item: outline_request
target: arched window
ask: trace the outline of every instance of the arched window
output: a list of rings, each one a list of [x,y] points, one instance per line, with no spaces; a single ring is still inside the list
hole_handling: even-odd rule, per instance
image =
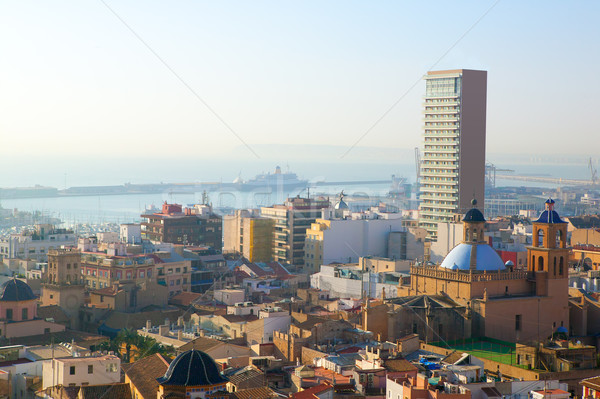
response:
[[[553,259],[553,273],[556,277],[557,267],[557,260],[555,256]]]
[[[563,276],[564,261],[562,256],[560,257],[559,266],[559,275]]]
[[[540,228],[537,232],[537,247],[541,247],[545,246],[543,244],[544,231],[541,229]]]
[[[538,271],[543,271],[544,265],[544,261],[543,257],[540,256],[538,259]]]
[[[557,230],[556,235],[556,248],[562,248],[562,232],[561,230]]]
[[[531,263],[531,270],[535,270],[535,260],[536,260],[535,256],[532,256]]]
[[[474,229],[473,232],[473,242],[477,242],[478,240],[478,233],[477,229]]]

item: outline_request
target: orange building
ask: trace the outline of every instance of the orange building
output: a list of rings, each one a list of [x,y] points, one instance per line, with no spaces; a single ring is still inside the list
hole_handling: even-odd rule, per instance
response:
[[[566,224],[554,209],[554,201],[550,199],[546,202],[546,209],[533,224],[534,242],[528,249],[528,271],[516,270],[510,263],[504,264],[498,254],[486,243],[483,232],[485,219],[473,200],[473,208],[466,213],[463,219],[464,227],[463,242],[455,247],[438,266],[411,266],[411,282],[409,287],[399,287],[399,296],[441,295],[466,308],[465,316],[470,324],[470,336],[475,337],[485,336],[506,341],[523,343],[537,341],[552,334],[558,327],[569,328],[567,250],[566,245]]]

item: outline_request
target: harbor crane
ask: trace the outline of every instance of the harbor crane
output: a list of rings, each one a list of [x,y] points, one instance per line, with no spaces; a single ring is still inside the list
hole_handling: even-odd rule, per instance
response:
[[[591,175],[591,184],[594,185],[598,184],[598,176],[597,169],[594,167],[593,162],[591,156],[589,159],[589,163],[588,163]]]
[[[491,188],[495,188],[496,186],[496,172],[514,172],[514,170],[510,169],[505,169],[499,168],[495,165],[490,162],[486,162],[485,169],[486,176],[485,179],[486,186]]]

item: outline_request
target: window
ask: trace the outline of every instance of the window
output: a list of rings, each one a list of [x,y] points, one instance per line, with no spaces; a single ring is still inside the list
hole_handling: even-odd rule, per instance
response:
[[[28,310],[27,308],[23,308],[22,311],[22,320],[27,320],[28,318]]]
[[[520,331],[521,329],[521,323],[522,315],[516,315],[515,318],[515,329],[516,331]]]
[[[70,375],[75,375],[75,366],[70,366]]]
[[[13,310],[11,309],[6,309],[6,319],[9,320],[13,320]]]
[[[106,372],[117,372],[117,364],[115,363],[109,363],[106,368]]]
[[[88,365],[88,374],[93,374],[93,365]]]

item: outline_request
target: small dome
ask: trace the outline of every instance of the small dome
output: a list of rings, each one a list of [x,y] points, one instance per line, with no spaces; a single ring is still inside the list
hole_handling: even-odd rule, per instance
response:
[[[539,218],[534,222],[539,223],[566,223],[566,222],[562,220],[557,212],[553,210],[546,210],[541,213],[541,214]]]
[[[441,267],[453,270],[469,270],[470,268],[471,252],[473,247],[477,246],[476,261],[476,271],[491,271],[504,270],[505,266],[502,260],[496,251],[487,244],[469,244],[463,243],[456,246],[445,258],[441,264]]]
[[[464,222],[485,222],[485,218],[480,210],[476,208],[471,208],[465,215],[463,219]]]
[[[191,386],[206,386],[225,383],[228,380],[221,375],[215,362],[210,356],[203,352],[198,350],[189,350],[178,355],[170,365],[163,377],[156,378],[160,385]]]
[[[505,262],[505,265],[508,269],[508,267],[512,267],[514,266],[514,262],[511,261],[511,260],[507,260],[509,261]]]
[[[20,301],[34,300],[37,299],[29,285],[22,281],[14,278],[3,284],[0,288],[0,301],[13,301],[11,302]]]

